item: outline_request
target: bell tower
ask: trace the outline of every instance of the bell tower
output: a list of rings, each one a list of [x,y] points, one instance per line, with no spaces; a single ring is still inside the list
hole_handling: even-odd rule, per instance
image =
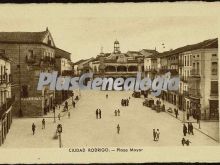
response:
[[[120,45],[119,41],[116,40],[114,43],[114,53],[120,53]]]

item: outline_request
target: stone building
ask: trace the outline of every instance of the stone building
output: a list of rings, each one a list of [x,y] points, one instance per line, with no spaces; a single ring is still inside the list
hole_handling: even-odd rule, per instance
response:
[[[144,49],[140,51],[129,51],[126,53],[122,53],[120,50],[120,45],[119,41],[116,40],[114,43],[114,48],[112,53],[105,53],[101,52],[97,57],[88,61],[87,67],[93,72],[95,76],[110,77],[114,78],[121,77],[125,77],[123,78],[130,77],[136,77],[137,73],[137,72],[141,72],[143,77],[144,75],[144,57],[151,55],[157,51],[153,50]],[[84,64],[84,69],[86,65],[86,64]]]
[[[58,76],[66,77],[67,76],[73,77],[74,75],[73,67],[73,63],[71,61],[71,53],[68,52],[58,48],[56,48],[55,53],[56,65],[56,69],[58,72]],[[56,103],[60,104],[67,99],[72,96],[72,91],[63,90],[61,91],[56,91],[55,93],[55,97]]]
[[[218,39],[212,39],[207,41],[202,45],[196,49],[191,51],[191,64],[192,68],[188,86],[189,90],[189,97],[190,105],[189,103],[188,113],[196,118],[198,117],[202,119],[209,120],[219,120],[218,87]]]
[[[54,101],[55,96],[55,92],[49,90],[48,86],[44,86],[44,88],[41,92],[37,90],[37,86],[39,78],[39,74],[42,72],[50,72],[54,71],[55,67],[55,55],[56,47],[53,38],[47,27],[46,31],[38,32],[0,32],[0,49],[5,51],[6,56],[13,60],[13,62],[11,65],[11,71],[13,83],[12,86],[12,94],[15,98],[15,103],[13,107],[13,115],[18,116],[37,116],[45,114],[52,108]]]
[[[7,134],[11,126],[12,120],[12,115],[11,108],[12,110],[12,105],[14,101],[13,97],[11,95],[11,60],[8,59],[10,58],[7,58],[4,51],[1,51],[0,54],[0,145],[3,144]]]

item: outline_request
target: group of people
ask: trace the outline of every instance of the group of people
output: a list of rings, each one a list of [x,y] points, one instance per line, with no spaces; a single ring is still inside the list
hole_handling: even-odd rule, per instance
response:
[[[96,119],[101,119],[101,113],[102,115],[101,109],[96,109]]]
[[[191,143],[187,138],[187,140],[184,138],[182,138],[182,145],[184,146],[185,145],[189,146],[190,142]]]
[[[116,116],[120,116],[120,110],[119,109],[114,111],[115,115]]]
[[[33,136],[35,133],[36,127],[35,123],[32,123],[32,130]],[[46,123],[45,119],[43,117],[42,122],[42,129],[45,129]]]
[[[193,128],[193,126],[191,122],[188,122],[188,129],[187,127],[184,123],[183,126],[183,133],[185,137],[187,133],[190,134],[194,135]]]
[[[157,130],[153,129],[153,137],[154,141],[159,141],[160,132],[158,128]]]
[[[124,106],[128,106],[129,104],[129,99],[122,99],[121,101],[121,105]]]

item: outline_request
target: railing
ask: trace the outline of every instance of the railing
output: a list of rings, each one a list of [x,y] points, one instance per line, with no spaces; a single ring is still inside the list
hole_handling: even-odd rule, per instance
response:
[[[43,58],[42,57],[41,62],[43,62],[44,64],[55,65],[56,61],[55,58],[52,58],[48,56],[47,56]]]
[[[11,74],[9,74],[5,73],[4,75],[0,75],[0,84],[9,83],[13,80],[12,79]]]
[[[197,69],[192,69],[191,72],[191,76],[201,77],[200,76],[200,71]]]
[[[15,97],[11,97],[13,98],[7,98],[6,102],[3,104],[2,105],[1,107],[0,105],[0,118],[2,118],[2,116],[8,109],[8,107],[9,109],[14,102],[15,101]]]
[[[200,98],[201,96],[200,90],[198,87],[197,89],[189,88],[189,96],[197,98]]]

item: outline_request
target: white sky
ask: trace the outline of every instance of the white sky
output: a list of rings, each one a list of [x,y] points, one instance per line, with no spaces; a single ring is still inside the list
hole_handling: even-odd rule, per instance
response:
[[[182,4],[172,5],[164,3],[163,5],[155,4],[120,4],[116,5],[112,4],[96,5],[87,5],[83,4],[73,5],[52,4],[48,5],[0,5],[0,14],[1,18],[0,23],[0,31],[44,31],[48,25],[48,27],[54,39],[56,46],[70,52],[72,55],[72,59],[74,62],[80,59],[94,57],[99,53],[102,45],[104,48],[104,52],[113,52],[113,43],[115,39],[119,40],[122,52],[125,52],[129,50],[154,49],[156,47],[158,51],[163,51],[182,46],[199,42],[208,39],[218,37],[218,20],[215,16],[219,11],[219,5],[211,5],[207,6],[201,5],[194,5]],[[167,48],[163,49],[162,47],[163,42]]]

